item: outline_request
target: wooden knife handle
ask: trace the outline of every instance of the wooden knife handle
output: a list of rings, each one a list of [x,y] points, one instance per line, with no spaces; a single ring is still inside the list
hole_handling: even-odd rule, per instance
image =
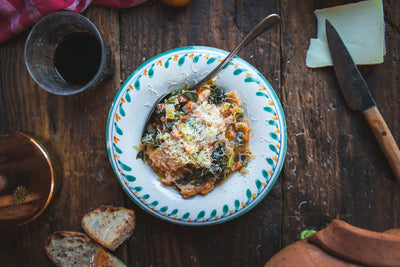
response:
[[[384,154],[387,159],[397,181],[400,182],[400,151],[386,123],[380,112],[377,107],[374,107],[364,111],[364,115],[372,130]]]

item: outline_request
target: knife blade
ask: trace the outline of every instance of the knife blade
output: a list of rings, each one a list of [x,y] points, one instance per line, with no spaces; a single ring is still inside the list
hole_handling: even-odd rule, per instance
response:
[[[352,109],[362,111],[382,150],[390,165],[396,179],[400,182],[400,151],[383,117],[378,109],[374,99],[371,94],[367,84],[364,79],[341,38],[332,24],[326,19],[326,32],[329,49],[335,73],[342,92],[345,98],[346,104]]]

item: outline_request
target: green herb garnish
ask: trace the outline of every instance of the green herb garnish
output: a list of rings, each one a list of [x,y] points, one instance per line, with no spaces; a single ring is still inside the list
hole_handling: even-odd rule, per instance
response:
[[[303,231],[302,231],[300,235],[300,239],[304,239],[307,238],[313,234],[317,232],[314,230],[305,230]]]

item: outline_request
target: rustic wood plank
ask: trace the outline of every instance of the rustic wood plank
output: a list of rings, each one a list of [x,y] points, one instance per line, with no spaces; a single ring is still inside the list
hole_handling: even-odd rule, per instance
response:
[[[91,6],[84,14],[98,27],[106,43],[113,51],[116,71],[114,77],[99,88],[73,96],[62,97],[49,94],[38,87],[29,76],[23,61],[23,46],[28,32],[0,45],[0,128],[18,130],[38,138],[52,154],[61,183],[60,190],[45,213],[30,224],[11,230],[0,230],[0,266],[53,266],[45,254],[44,243],[47,236],[57,230],[72,230],[81,231],[80,220],[83,214],[101,204],[121,205],[136,210],[137,226],[134,235],[114,253],[130,266],[261,266],[281,248],[297,240],[302,230],[312,228],[318,230],[325,226],[335,217],[357,226],[377,231],[400,226],[400,187],[395,181],[388,164],[362,114],[351,111],[346,105],[331,68],[309,70],[305,65],[305,57],[310,37],[316,37],[315,9],[353,2],[348,0],[308,1],[273,0],[237,0],[221,1],[209,0],[193,1],[184,8],[171,8],[155,0],[149,0],[140,6],[121,10],[111,8]],[[273,11],[282,14],[282,24],[259,37],[238,55],[253,65],[268,79],[283,104],[288,130],[288,151],[283,171],[270,193],[255,208],[239,218],[224,224],[197,228],[180,226],[165,222],[148,214],[131,201],[122,190],[110,166],[105,145],[105,129],[109,108],[122,82],[143,62],[164,51],[181,46],[204,45],[231,50],[260,19]],[[400,84],[398,68],[400,45],[398,41],[400,33],[400,2],[393,0],[384,0],[386,27],[386,55],[384,64],[360,68],[395,139],[400,144]]]
[[[357,226],[377,231],[381,231],[398,225],[399,199],[399,186],[395,182],[388,164],[362,115],[350,110],[346,105],[332,68],[309,69],[304,65],[309,39],[316,37],[316,20],[312,11],[316,9],[347,3],[351,1],[319,1],[297,2],[281,0],[283,21],[282,38],[282,84],[284,107],[287,116],[288,130],[288,153],[284,169],[285,177],[283,184],[284,207],[283,244],[287,245],[298,239],[301,231],[308,228],[320,229],[324,227],[334,218],[339,218]],[[394,99],[398,99],[398,81],[393,79],[394,62],[397,60],[392,56],[399,53],[395,37],[398,33],[398,16],[395,15],[397,3],[393,1],[384,1],[386,16],[393,22],[386,26],[387,55],[383,64],[377,66],[361,67],[362,71],[390,128],[394,133],[395,141],[400,142],[398,133],[399,107]]]
[[[172,225],[156,219],[136,208],[138,220],[135,238],[129,240],[129,264],[140,266],[253,266],[261,265],[279,249],[281,229],[281,193],[280,180],[269,195],[253,210],[242,217],[221,225],[195,228]],[[160,53],[180,46],[197,45],[212,46],[230,51],[260,19],[270,13],[279,11],[278,1],[239,1],[236,7],[236,1],[210,1],[193,1],[184,8],[170,8],[156,1],[149,1],[145,4],[133,9],[121,10],[121,74],[124,80],[144,61]],[[241,52],[240,56],[258,68],[270,81],[279,94],[280,63],[279,58],[279,32],[278,27],[260,37]]]
[[[23,49],[26,33],[2,45],[1,50],[1,80],[1,122],[0,127],[20,131],[39,139],[46,148],[52,152],[53,160],[57,165],[57,178],[60,186],[59,192],[54,198],[45,213],[32,223],[3,234],[0,242],[1,260],[0,266],[30,266],[39,264],[43,266],[52,266],[44,251],[44,243],[47,236],[57,230],[70,230],[81,231],[80,221],[83,214],[101,204],[124,205],[125,198],[122,190],[109,165],[105,142],[105,129],[109,108],[119,85],[118,10],[109,8],[91,7],[88,12],[84,13],[98,28],[107,44],[112,47],[116,63],[116,75],[99,88],[76,95],[70,96],[61,96],[51,95],[37,86],[29,76],[24,64]],[[16,255],[10,257],[5,255]]]

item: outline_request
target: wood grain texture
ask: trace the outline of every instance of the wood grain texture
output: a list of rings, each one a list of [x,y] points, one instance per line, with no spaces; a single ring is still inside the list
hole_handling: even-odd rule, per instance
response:
[[[339,218],[360,227],[382,231],[399,224],[398,214],[400,198],[399,190],[389,166],[361,113],[352,112],[346,105],[332,68],[310,69],[305,68],[305,60],[309,38],[316,38],[316,19],[313,13],[315,9],[336,5],[345,1],[281,1],[283,22],[282,35],[282,84],[284,109],[287,115],[288,133],[288,153],[284,167],[283,198],[284,217],[283,232],[283,244],[288,245],[298,238],[297,234],[303,229],[308,228],[320,229],[327,225],[333,218]],[[386,42],[387,54],[383,65],[364,67],[361,70],[376,100],[394,135],[395,140],[399,143],[398,127],[399,105],[395,100],[399,98],[398,81],[393,56],[397,54],[399,37],[398,33],[399,17],[395,13],[398,8],[398,2],[384,2],[386,17],[392,22],[386,24]]]
[[[380,112],[376,106],[375,106],[365,111],[364,110],[364,115],[384,154],[393,172],[394,176],[399,183],[400,181],[400,152],[391,132],[386,123]]]
[[[363,116],[348,109],[331,68],[309,69],[304,65],[310,37],[316,37],[316,20],[313,14],[314,9],[347,3],[351,1],[233,0],[194,0],[183,8],[170,8],[156,0],[149,0],[142,5],[125,9],[91,6],[84,13],[98,28],[114,55],[115,75],[101,87],[72,96],[54,96],[39,88],[29,76],[23,61],[23,48],[27,32],[0,45],[0,128],[17,130],[37,138],[51,151],[58,170],[59,190],[49,207],[38,219],[27,225],[11,230],[0,230],[0,266],[52,266],[44,251],[44,242],[47,236],[58,230],[82,231],[80,221],[84,213],[103,204],[128,207],[135,210],[137,221],[135,234],[114,253],[130,266],[261,266],[283,247],[299,239],[300,232],[306,228],[320,230],[335,218],[339,218],[353,225],[376,231],[383,231],[400,225],[400,187],[395,181],[389,166]],[[259,37],[240,52],[239,56],[253,65],[268,79],[281,101],[286,117],[288,136],[288,149],[283,171],[269,194],[252,210],[235,220],[219,225],[196,228],[176,225],[162,221],[144,212],[126,196],[115,177],[108,159],[105,142],[107,116],[113,100],[122,83],[140,65],[157,54],[180,46],[203,45],[231,50],[261,18],[275,12],[281,14],[282,24]],[[400,59],[400,3],[395,0],[384,0],[386,27],[386,55],[384,64],[360,68],[396,142],[400,142],[400,73],[398,66]]]

